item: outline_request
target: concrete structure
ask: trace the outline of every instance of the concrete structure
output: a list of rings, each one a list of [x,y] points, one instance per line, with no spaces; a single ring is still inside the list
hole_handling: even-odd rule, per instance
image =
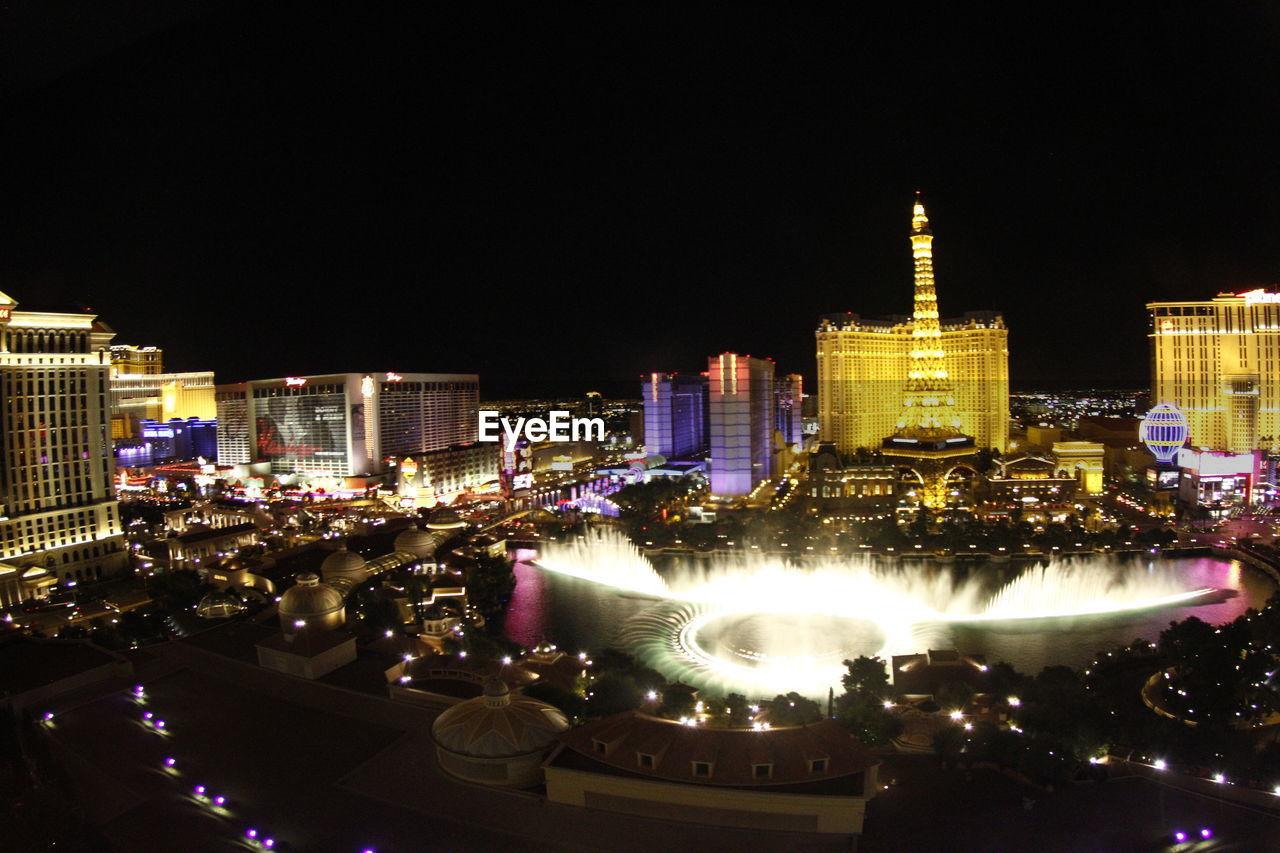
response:
[[[709,405],[708,380],[705,375],[685,375],[674,373],[651,373],[641,381],[641,395],[644,408],[644,436],[646,453],[670,459],[702,453],[709,448]]]
[[[387,469],[392,458],[444,448],[477,439],[478,377],[473,374],[402,374],[390,372],[374,374],[349,373],[273,379],[218,386],[216,395],[219,429],[218,457],[222,463],[240,465],[267,463],[270,473],[280,476],[295,475],[309,482],[377,474]]]
[[[902,411],[900,391],[910,377],[922,340],[930,344],[926,351],[950,381],[951,408],[959,431],[973,437],[977,446],[1004,450],[1008,442],[1009,408],[1008,333],[1001,315],[995,312],[968,312],[958,319],[940,319],[933,281],[932,235],[920,204],[913,224],[912,241],[915,254],[917,297],[923,285],[930,298],[926,307],[917,298],[914,316],[869,320],[852,313],[822,316],[816,333],[820,439],[833,442],[842,455],[852,455],[859,448],[878,448],[882,438],[898,429]]]
[[[709,358],[711,470],[711,491],[713,495],[730,497],[747,495],[772,473],[774,417],[774,365],[771,360],[741,356],[734,353],[725,353]]]
[[[125,569],[127,562],[112,474],[108,401],[109,344],[115,333],[92,314],[20,311],[15,300],[0,292],[0,397],[5,403],[0,420],[0,561],[23,566],[38,564],[62,580],[92,580]]]
[[[491,678],[484,686],[482,695],[459,703],[440,714],[432,724],[432,733],[440,766],[447,772],[464,780],[481,784],[525,788],[540,784],[543,780],[541,764],[546,755],[556,744],[557,736],[569,728],[567,719],[561,711],[544,702],[520,696],[512,696],[507,685],[499,678]]]
[[[563,734],[560,747],[545,762],[547,797],[550,802],[678,821],[732,827],[857,835],[862,831],[866,805],[878,788],[878,759],[836,722],[828,719],[808,726],[764,731],[707,729],[630,712],[587,723]]]
[[[1237,452],[1269,449],[1280,441],[1280,294],[1259,289],[1241,293],[1221,293],[1209,301],[1149,302],[1153,403],[1171,403],[1187,416],[1190,444],[1199,448]]]

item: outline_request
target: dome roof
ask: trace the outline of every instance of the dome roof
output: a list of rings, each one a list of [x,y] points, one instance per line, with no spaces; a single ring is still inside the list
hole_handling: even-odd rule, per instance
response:
[[[321,573],[324,577],[350,575],[364,572],[366,565],[365,559],[357,553],[348,550],[344,541],[339,545],[338,549],[326,557],[322,563],[320,569]]]
[[[430,530],[445,530],[465,527],[466,523],[459,517],[455,510],[447,507],[441,507],[432,512],[428,518],[426,526]]]
[[[405,529],[396,536],[392,550],[409,552],[420,558],[427,558],[433,556],[436,548],[436,537],[431,533],[420,528],[415,525]]]
[[[483,695],[460,703],[439,714],[432,726],[432,735],[438,745],[449,752],[480,758],[504,758],[542,751],[551,746],[559,734],[570,727],[562,711],[546,703],[521,696],[512,697],[506,684],[495,677],[485,684]]]
[[[244,607],[238,599],[225,590],[215,590],[206,594],[197,604],[196,612],[199,617],[209,619],[227,618],[240,612]]]
[[[324,616],[343,609],[344,604],[342,595],[329,585],[321,583],[318,576],[313,573],[304,573],[296,576],[296,584],[284,592],[279,603],[278,608],[282,621],[286,624],[292,620]]]

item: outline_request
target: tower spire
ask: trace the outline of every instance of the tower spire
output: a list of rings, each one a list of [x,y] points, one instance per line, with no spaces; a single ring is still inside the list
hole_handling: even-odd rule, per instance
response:
[[[914,260],[914,295],[913,328],[908,379],[904,389],[903,410],[897,425],[897,435],[914,439],[941,440],[961,435],[959,420],[955,411],[954,390],[946,368],[942,349],[938,307],[932,257],[932,233],[921,196],[918,190],[914,202],[910,237]]]

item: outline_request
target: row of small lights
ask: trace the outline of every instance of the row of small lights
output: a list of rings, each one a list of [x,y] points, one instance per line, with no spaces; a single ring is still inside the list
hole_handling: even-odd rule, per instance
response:
[[[197,784],[192,789],[192,797],[199,802],[209,805],[213,811],[221,816],[229,816],[226,796],[221,794],[212,794],[205,784]],[[245,829],[244,838],[247,843],[258,849],[270,850],[275,848],[276,840],[253,827]],[[158,735],[167,736],[171,735],[171,730],[167,728],[166,721],[157,717],[154,712],[147,710],[141,716],[141,724],[150,728]],[[181,775],[176,757],[171,755],[164,758],[162,763],[165,772],[172,776]],[[145,687],[140,684],[135,686],[129,696],[136,704],[143,705],[147,703]],[[52,726],[56,715],[49,710],[42,716],[45,726]],[[373,848],[364,848],[360,853],[377,853]]]

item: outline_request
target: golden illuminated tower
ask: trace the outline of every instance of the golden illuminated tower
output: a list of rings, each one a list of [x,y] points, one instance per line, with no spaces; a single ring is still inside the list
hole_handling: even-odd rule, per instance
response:
[[[951,489],[949,482],[957,468],[966,467],[975,450],[974,439],[963,433],[955,408],[954,389],[945,363],[932,258],[932,235],[924,207],[918,192],[913,209],[911,240],[914,259],[914,307],[909,368],[902,396],[903,405],[896,432],[882,441],[885,456],[909,468],[918,480],[917,496],[924,506],[935,509],[947,506]]]
[[[914,259],[914,301],[912,343],[908,376],[903,396],[903,407],[897,426],[897,435],[925,439],[947,439],[961,434],[961,425],[955,410],[954,390],[945,362],[945,353],[942,347],[937,296],[932,259],[932,232],[918,191],[913,210],[911,241]]]

